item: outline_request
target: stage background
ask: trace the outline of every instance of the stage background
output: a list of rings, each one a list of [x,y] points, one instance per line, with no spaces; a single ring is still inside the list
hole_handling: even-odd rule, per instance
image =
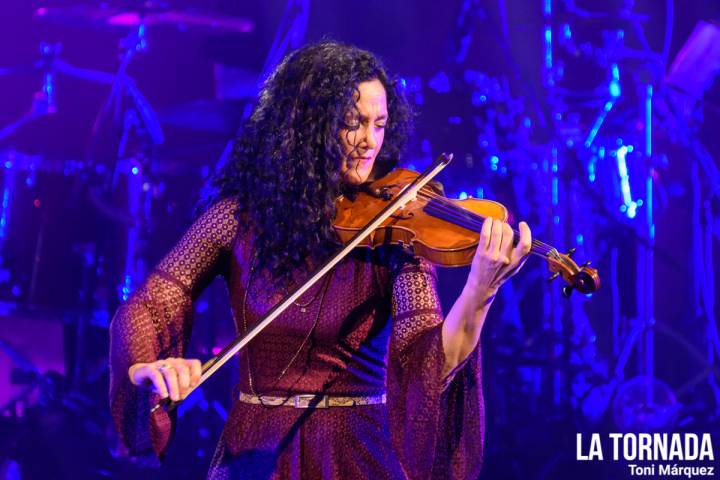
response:
[[[713,80],[720,62],[719,3],[701,0],[669,1],[450,0],[446,2],[369,0],[352,4],[327,0],[241,2],[226,0],[169,2],[163,7],[206,22],[200,25],[148,25],[139,40],[134,28],[107,24],[100,2],[3,0],[0,15],[0,315],[0,478],[203,478],[228,409],[236,372],[229,366],[184,405],[176,437],[162,470],[120,459],[107,412],[107,325],[116,307],[189,226],[206,177],[218,163],[254,99],[263,71],[293,46],[330,37],[378,52],[418,112],[415,133],[401,164],[421,170],[441,152],[454,152],[455,160],[440,178],[450,198],[489,197],[509,206],[512,222],[528,220],[535,236],[565,251],[574,246],[578,264],[591,260],[603,283],[595,294],[562,296],[560,279],[548,284],[545,261],[534,257],[502,291],[485,326],[482,342],[487,424],[484,479],[628,478],[625,462],[576,462],[576,433],[626,431],[718,433],[720,408],[717,285],[720,214],[718,169],[720,88]],[[216,281],[198,300],[191,353],[205,359],[234,336],[223,283]],[[467,269],[440,270],[440,291],[446,312],[464,284]],[[208,17],[243,19],[222,30],[209,26]],[[140,1],[110,3],[119,13],[136,11]],[[130,52],[126,80],[119,81],[120,58]]]

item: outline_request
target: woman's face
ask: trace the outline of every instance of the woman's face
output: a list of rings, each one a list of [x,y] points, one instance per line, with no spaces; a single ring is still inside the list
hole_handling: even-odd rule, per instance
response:
[[[346,114],[345,122],[350,128],[341,128],[340,137],[344,155],[341,167],[341,173],[345,182],[357,185],[367,181],[373,167],[376,158],[381,149],[384,139],[385,129],[388,119],[386,91],[379,79],[375,79],[358,84],[359,95],[356,101],[356,108]]]

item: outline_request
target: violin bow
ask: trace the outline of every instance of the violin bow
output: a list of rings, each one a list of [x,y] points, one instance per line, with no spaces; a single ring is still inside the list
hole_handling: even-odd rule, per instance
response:
[[[342,260],[372,232],[376,230],[381,224],[398,210],[416,198],[418,192],[449,164],[454,155],[443,153],[412,182],[405,187],[399,194],[364,227],[360,230],[333,256],[323,264],[303,283],[293,289],[279,302],[268,311],[256,325],[251,328],[244,334],[238,336],[215,356],[207,361],[202,366],[202,373],[197,385],[191,389],[185,397],[186,398],[251,341]],[[163,399],[151,409],[151,414],[162,407],[167,411],[174,409],[184,400],[172,401],[168,397]]]

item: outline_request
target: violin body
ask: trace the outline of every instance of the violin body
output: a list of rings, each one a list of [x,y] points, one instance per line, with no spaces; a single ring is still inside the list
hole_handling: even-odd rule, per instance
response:
[[[389,218],[365,240],[364,246],[369,247],[391,244],[403,246],[437,265],[446,267],[465,266],[470,264],[479,241],[479,232],[475,231],[424,212],[429,205],[425,202],[415,202],[410,203]],[[334,227],[343,243],[347,242],[352,236],[372,219],[390,200],[419,175],[415,171],[397,168],[384,177],[372,183],[353,200],[343,196],[338,201]],[[484,217],[491,217],[507,221],[508,211],[502,204],[489,200],[479,199],[451,200],[443,197],[443,201],[450,201],[458,207]],[[436,187],[432,191],[437,195],[442,195],[442,191]]]
[[[437,185],[429,184],[419,190],[415,199],[396,211],[363,239],[359,246],[372,248],[384,245],[398,245],[419,255],[439,266],[448,267],[465,266],[471,263],[478,245],[482,223],[486,217],[490,217],[507,222],[508,214],[506,207],[495,201],[480,199],[455,200],[444,197],[442,190]],[[336,216],[334,227],[341,241],[345,244],[374,219],[377,214],[394,198],[417,179],[420,173],[405,169],[396,169],[384,177],[363,186],[353,198],[345,195],[340,197],[336,204]],[[586,294],[596,291],[600,285],[600,279],[596,269],[589,267],[589,261],[579,267],[571,258],[575,248],[563,254],[553,247],[533,238],[530,252],[545,259],[552,275],[549,280],[561,277],[567,283],[562,292],[568,297],[573,290]],[[514,230],[516,237],[520,234]]]

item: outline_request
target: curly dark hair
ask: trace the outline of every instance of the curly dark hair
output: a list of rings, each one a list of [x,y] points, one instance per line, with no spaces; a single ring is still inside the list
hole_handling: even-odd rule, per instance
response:
[[[412,112],[395,79],[389,78],[380,60],[371,53],[353,46],[333,41],[323,41],[299,49],[289,54],[278,66],[265,83],[260,93],[258,102],[236,141],[230,158],[210,179],[214,199],[236,197],[239,204],[239,214],[246,214],[256,236],[255,245],[259,268],[267,270],[276,281],[304,263],[306,259],[323,260],[337,245],[337,238],[332,226],[335,215],[335,201],[344,189],[340,172],[343,153],[340,138],[341,128],[353,128],[345,123],[346,114],[355,108],[359,83],[378,79],[386,90],[388,117],[383,146],[376,159],[371,177],[380,177],[395,167],[408,139],[412,125]]]

